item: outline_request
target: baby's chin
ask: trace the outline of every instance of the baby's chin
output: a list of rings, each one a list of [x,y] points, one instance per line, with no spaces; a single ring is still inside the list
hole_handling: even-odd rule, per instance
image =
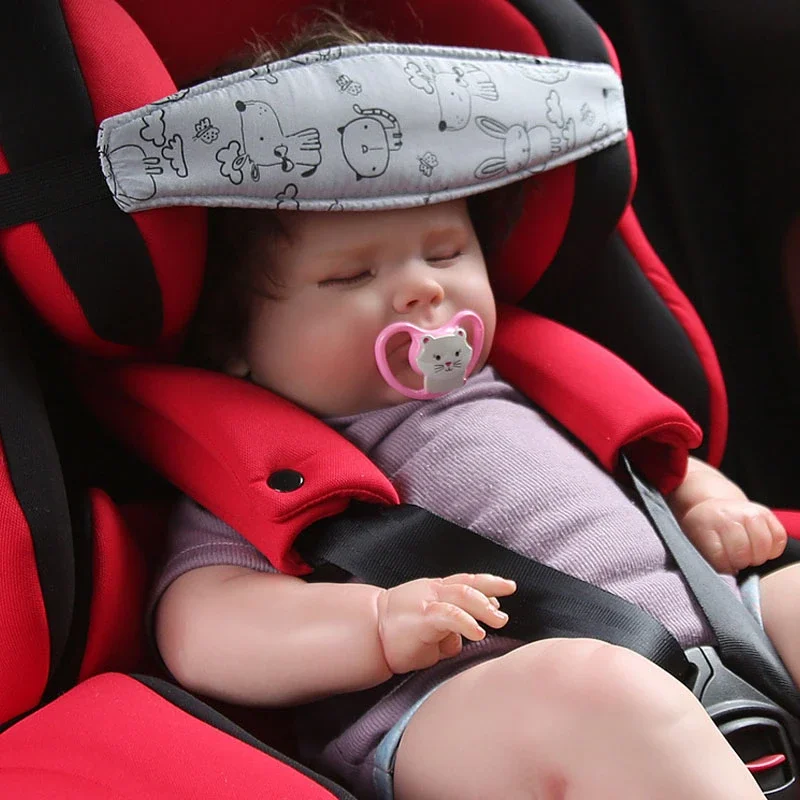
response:
[[[382,378],[378,377],[367,392],[360,394],[359,398],[354,397],[351,401],[340,404],[341,411],[335,414],[329,414],[325,416],[348,416],[400,405],[411,401],[411,399],[389,386]],[[402,385],[406,386],[411,389],[422,389],[424,385],[423,378],[413,371],[409,365],[407,372],[402,368],[394,373]]]

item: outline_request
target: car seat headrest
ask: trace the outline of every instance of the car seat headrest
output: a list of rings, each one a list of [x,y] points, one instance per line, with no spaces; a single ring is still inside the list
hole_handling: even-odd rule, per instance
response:
[[[204,263],[206,213],[202,207],[155,208],[137,213],[122,213],[106,185],[94,148],[98,127],[103,120],[155,102],[210,71],[256,35],[272,41],[285,40],[299,15],[300,0],[236,0],[208,4],[199,15],[194,0],[170,0],[170,14],[151,0],[42,0],[42,4],[15,4],[16,17],[1,36],[10,65],[0,101],[7,110],[0,128],[0,177],[13,192],[21,184],[43,212],[0,229],[0,259],[38,313],[56,333],[81,350],[110,357],[172,358],[199,295]],[[560,167],[539,172],[528,183],[522,215],[506,245],[492,259],[493,280],[498,298],[514,303],[524,298],[543,273],[565,253],[595,253],[613,229],[630,198],[636,172],[630,135],[627,140]],[[343,0],[338,5],[349,20],[399,40],[506,50],[541,58],[556,57],[582,64],[607,63],[618,72],[612,49],[594,23],[574,0],[526,0],[514,5],[505,0],[391,0],[375,5]],[[100,188],[98,199],[78,190],[74,170],[60,170],[72,163],[92,165],[91,188]],[[473,117],[486,116],[509,126],[515,120],[490,111],[497,103],[473,96]],[[426,180],[426,152],[403,144],[418,180]],[[470,166],[473,171],[485,158],[501,159],[505,142],[473,127],[473,131],[496,149]],[[418,103],[439,117],[438,99],[407,83]],[[343,100],[362,108],[367,85],[359,96],[338,90]],[[63,206],[48,207],[46,196],[54,188]],[[283,172],[281,167],[261,169],[301,185]],[[554,125],[546,119],[524,121],[531,125]],[[199,135],[193,146],[212,150]],[[284,132],[302,130],[290,119]],[[172,170],[159,152],[162,169]],[[457,131],[433,132],[443,138]],[[375,181],[361,179],[362,189]],[[58,118],[57,136],[51,122]]]
[[[621,80],[609,64],[579,63],[497,51],[380,43],[319,50],[208,81],[144,107],[105,120],[100,126],[98,146],[106,179],[119,207],[128,212],[174,205],[231,206],[311,211],[404,208],[460,198],[492,189],[579,159],[626,139],[627,129]]]

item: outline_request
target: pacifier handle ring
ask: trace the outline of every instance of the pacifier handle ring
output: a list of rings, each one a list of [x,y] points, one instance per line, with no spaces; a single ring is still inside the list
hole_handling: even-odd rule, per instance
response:
[[[441,328],[431,331],[423,329],[411,323],[399,322],[391,324],[382,330],[376,339],[374,350],[376,361],[380,374],[389,386],[405,396],[414,399],[434,399],[442,396],[448,392],[430,392],[425,389],[412,389],[400,383],[390,369],[386,355],[386,344],[389,338],[400,332],[408,332],[412,340],[409,354],[409,364],[418,374],[422,374],[415,360],[415,350],[418,350],[418,342],[409,331],[415,331],[420,337],[439,334],[444,329],[452,331],[459,327],[458,323],[466,317],[473,319],[474,337],[473,354],[464,374],[464,381],[470,376],[481,355],[484,338],[484,328],[480,316],[467,308],[458,313]]]
[[[473,350],[473,356],[465,371],[465,380],[469,377],[480,358],[482,352],[484,339],[484,327],[482,322],[476,313],[468,309],[464,309],[453,317],[451,321],[454,328],[465,317],[469,317],[473,319],[473,324],[475,340],[472,344]]]
[[[383,329],[376,339],[374,351],[378,368],[383,378],[389,386],[404,395],[412,399],[426,399],[431,396],[425,389],[411,389],[400,383],[392,372],[386,357],[386,343],[395,333],[406,332],[412,329],[422,334],[427,333],[411,323],[397,322]],[[411,366],[417,371],[416,365],[412,363]]]

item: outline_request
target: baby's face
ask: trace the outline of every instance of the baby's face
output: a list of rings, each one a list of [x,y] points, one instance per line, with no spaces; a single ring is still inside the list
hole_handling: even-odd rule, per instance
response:
[[[286,214],[284,220],[289,236],[278,243],[273,275],[280,285],[277,300],[254,296],[251,320],[240,370],[248,369],[253,380],[321,416],[346,415],[405,402],[406,398],[388,386],[381,377],[373,355],[376,336],[391,322],[406,321],[425,329],[437,329],[465,307],[479,314],[485,326],[484,346],[475,370],[484,365],[495,333],[495,305],[480,247],[469,217],[465,200],[410,209],[368,212],[303,212]],[[421,379],[408,364],[409,337],[400,333],[388,342],[389,365],[401,383],[413,388],[422,387]]]

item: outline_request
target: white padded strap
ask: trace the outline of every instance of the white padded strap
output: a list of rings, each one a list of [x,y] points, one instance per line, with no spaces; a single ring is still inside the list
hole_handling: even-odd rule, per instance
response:
[[[400,208],[444,201],[481,192],[574,161],[626,139],[627,129],[622,84],[610,65],[572,62],[497,51],[398,44],[368,44],[322,50],[209,81],[149,105],[102,121],[98,141],[103,170],[118,205],[127,212],[174,205],[229,206],[313,210]]]

